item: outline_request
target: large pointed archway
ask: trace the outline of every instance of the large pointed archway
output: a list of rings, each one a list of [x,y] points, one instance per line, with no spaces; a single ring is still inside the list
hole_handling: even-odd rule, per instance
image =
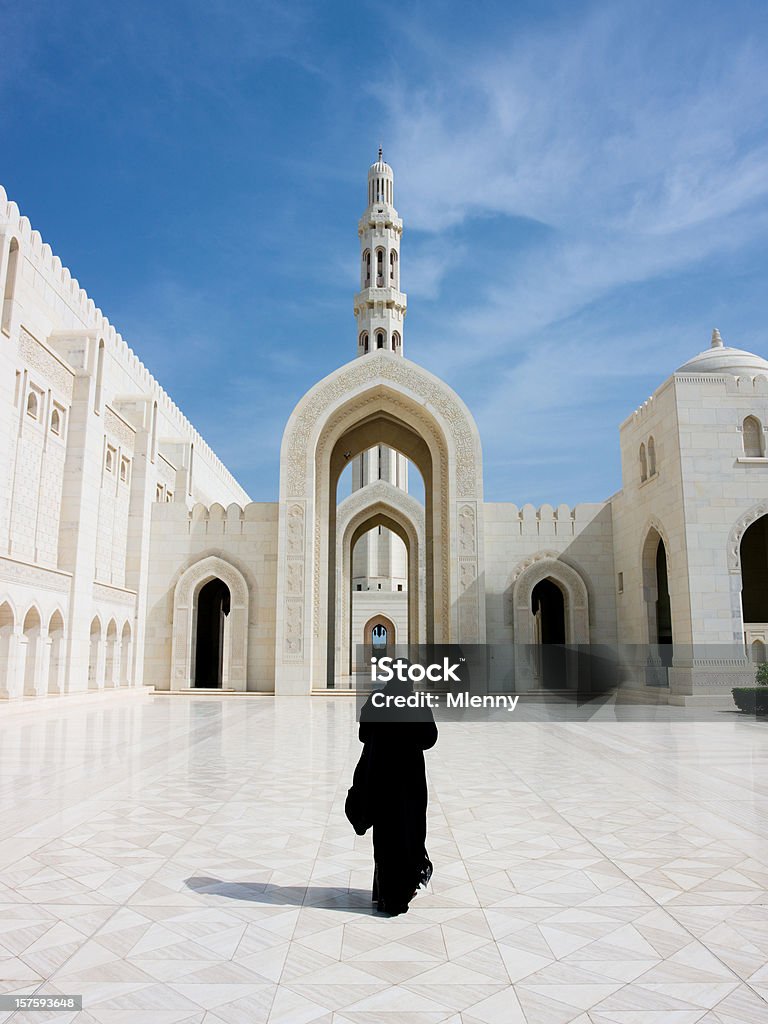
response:
[[[452,389],[416,364],[385,350],[357,359],[324,378],[299,401],[287,425],[282,441],[277,596],[276,693],[301,693],[334,684],[336,672],[336,568],[337,564],[336,489],[339,476],[349,460],[378,443],[398,451],[417,466],[425,484],[425,568],[427,601],[425,632],[427,643],[482,643],[485,638],[484,582],[478,568],[482,563],[482,459],[478,432],[469,411]]]

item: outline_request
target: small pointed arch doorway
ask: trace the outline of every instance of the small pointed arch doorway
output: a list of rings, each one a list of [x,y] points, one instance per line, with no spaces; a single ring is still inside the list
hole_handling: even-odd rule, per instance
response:
[[[188,567],[177,582],[174,595],[171,678],[170,689],[207,688],[234,689],[244,691],[247,687],[247,654],[249,591],[245,578],[238,568],[217,556],[208,556]]]
[[[661,533],[655,527],[651,527],[647,534],[642,553],[643,588],[646,605],[648,626],[648,640],[651,645],[657,645],[671,648],[673,641],[673,635],[667,549]]]
[[[669,687],[668,671],[673,662],[673,635],[672,608],[669,587],[669,574],[667,548],[659,527],[652,526],[646,535],[641,554],[643,587],[647,621],[648,648],[645,669],[645,685],[660,687]]]
[[[543,552],[519,565],[513,574],[510,588],[512,621],[516,663],[516,685],[522,689],[574,689],[578,684],[578,660],[575,649],[590,643],[589,600],[586,584],[578,571],[560,559],[556,552]]]

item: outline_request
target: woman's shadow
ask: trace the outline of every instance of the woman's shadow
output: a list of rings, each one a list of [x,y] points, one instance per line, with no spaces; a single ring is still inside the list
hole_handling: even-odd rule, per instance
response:
[[[185,885],[194,892],[219,896],[231,899],[256,903],[267,906],[289,906],[333,910],[361,914],[372,914],[376,906],[372,905],[370,890],[350,889],[338,887],[303,886],[282,886],[269,883],[247,882],[231,882],[211,877],[192,877],[185,880]]]

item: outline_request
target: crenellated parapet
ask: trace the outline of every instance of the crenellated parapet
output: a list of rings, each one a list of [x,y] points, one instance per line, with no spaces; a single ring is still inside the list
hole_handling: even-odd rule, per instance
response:
[[[244,532],[250,523],[276,523],[278,503],[260,502],[249,502],[244,507],[235,502],[229,504],[226,508],[216,501],[209,506],[198,502],[188,511],[184,506],[161,506],[161,514],[171,516],[178,514],[187,522],[188,528],[191,532],[203,532],[211,534],[236,534]],[[176,513],[176,507],[181,510]]]
[[[521,507],[514,504],[498,504],[492,503],[485,507],[504,509],[504,520],[507,527],[511,522],[515,535],[526,538],[573,537],[580,533],[584,525],[592,521],[600,510],[605,507],[605,503],[585,503],[572,506],[563,503],[556,507],[546,503],[537,508],[533,504],[527,503]]]

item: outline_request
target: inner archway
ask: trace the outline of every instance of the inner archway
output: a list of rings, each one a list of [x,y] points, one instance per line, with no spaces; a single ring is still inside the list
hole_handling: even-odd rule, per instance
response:
[[[343,550],[342,590],[338,607],[336,634],[342,645],[336,662],[337,684],[344,686],[355,686],[354,672],[364,671],[373,646],[379,656],[394,655],[394,643],[405,645],[409,643],[409,615],[413,629],[418,629],[418,614],[416,607],[419,597],[417,589],[407,586],[404,592],[380,589],[361,591],[350,585],[350,565],[354,564],[356,551],[372,536],[379,538],[381,531],[389,531],[402,543],[405,550],[406,576],[411,559],[417,555],[412,539],[399,524],[380,513],[360,525],[347,540]]]
[[[352,685],[351,675],[355,668],[355,648],[364,644],[364,625],[377,615],[383,615],[396,625],[397,641],[399,645],[425,642],[426,599],[425,590],[425,545],[424,510],[418,501],[406,492],[386,481],[378,481],[355,491],[337,507],[337,602],[336,609],[337,673],[339,685]],[[402,593],[390,586],[389,590],[369,589],[364,592],[358,590],[353,573],[356,549],[373,531],[377,536],[379,531],[389,530],[402,546],[405,557],[405,589]]]
[[[371,629],[371,645],[376,652],[386,652],[388,644],[388,629],[383,623],[377,622]]]
[[[194,683],[195,687],[214,688],[221,688],[223,684],[224,656],[227,619],[230,611],[231,597],[229,589],[224,581],[217,577],[204,584],[200,589],[197,596],[197,614],[196,618]]]
[[[377,614],[366,622],[362,631],[362,639],[367,658],[372,655],[377,657],[394,656],[396,646],[400,642],[396,625],[393,621],[383,614]]]

